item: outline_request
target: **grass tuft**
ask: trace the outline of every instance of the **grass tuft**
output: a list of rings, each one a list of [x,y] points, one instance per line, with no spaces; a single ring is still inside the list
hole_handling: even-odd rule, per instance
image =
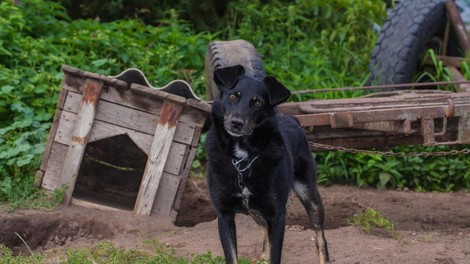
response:
[[[391,237],[395,239],[399,239],[399,234],[395,230],[394,224],[390,219],[385,216],[380,212],[372,208],[368,207],[361,213],[354,215],[348,219],[348,223],[355,226],[360,226],[366,233],[383,234]]]

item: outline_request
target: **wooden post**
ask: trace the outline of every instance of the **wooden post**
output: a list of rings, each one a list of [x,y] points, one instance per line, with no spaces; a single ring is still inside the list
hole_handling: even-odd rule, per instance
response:
[[[465,28],[464,24],[460,15],[457,7],[454,1],[447,1],[445,4],[447,10],[448,18],[451,21],[458,39],[459,43],[461,47],[465,53],[465,55],[469,53],[470,51],[470,41]]]
[[[175,133],[178,120],[182,110],[182,105],[165,100],[161,110],[161,114],[155,132],[151,148],[145,169],[134,209],[134,213],[138,215],[150,215],[166,162],[168,155]]]
[[[452,66],[447,66],[452,76],[452,79],[456,81],[466,81],[465,77],[464,77],[456,67]],[[459,89],[459,92],[469,92],[470,90],[470,84],[468,83],[463,83],[458,85]]]
[[[458,135],[458,143],[461,144],[466,144],[470,143],[470,113],[468,113],[460,116],[459,120]]]
[[[65,205],[69,205],[71,200],[81,163],[90,132],[93,124],[99,99],[102,91],[103,83],[97,80],[87,79],[84,86],[80,109],[79,109],[72,133],[72,136],[63,165],[60,176],[61,185],[67,187],[63,198],[63,202]]]
[[[435,137],[435,130],[434,119],[429,117],[423,117],[421,120],[421,132],[423,139],[423,145],[426,146],[431,146],[435,145],[436,142]]]

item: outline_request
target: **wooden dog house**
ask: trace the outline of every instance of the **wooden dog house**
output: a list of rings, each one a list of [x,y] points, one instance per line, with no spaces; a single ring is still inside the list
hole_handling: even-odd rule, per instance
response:
[[[115,210],[132,210],[135,214],[148,215],[170,216],[175,220],[179,210],[183,192],[192,162],[196,153],[200,135],[211,107],[196,97],[187,82],[176,80],[162,88],[157,89],[151,86],[143,74],[138,69],[130,69],[116,76],[104,76],[63,65],[64,79],[57,104],[57,108],[40,168],[36,174],[36,184],[48,190],[65,188],[63,202],[68,205],[69,203]]]

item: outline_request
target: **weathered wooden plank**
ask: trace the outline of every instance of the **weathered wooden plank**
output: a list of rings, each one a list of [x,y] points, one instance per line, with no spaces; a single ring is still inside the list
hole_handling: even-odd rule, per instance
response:
[[[459,120],[458,133],[458,140],[460,144],[466,144],[470,143],[470,113],[467,113],[467,114],[460,116]]]
[[[84,71],[83,73],[83,77],[90,79],[93,79],[97,81],[100,79],[100,74],[89,72]]]
[[[163,101],[161,98],[149,96],[144,96],[134,90],[118,90],[112,87],[108,87],[110,88],[103,94],[101,98],[105,101],[111,102],[150,113],[156,115],[160,115],[162,107]],[[203,113],[198,109],[186,106],[185,104],[181,104],[186,107],[184,107],[180,117],[179,122],[197,126],[202,127],[206,119],[207,113]],[[162,93],[169,94],[164,92],[159,92]]]
[[[51,154],[48,160],[47,164],[47,168],[45,171],[41,185],[42,188],[52,191],[61,187],[60,180],[60,174],[65,157],[68,149],[68,145],[64,145],[56,142],[54,142],[51,148]]]
[[[71,200],[71,204],[88,208],[96,209],[104,211],[110,211],[125,212],[129,212],[126,210],[121,209],[114,207],[108,206],[79,199],[75,198],[74,198]]]
[[[452,76],[453,80],[458,81],[463,81],[467,80],[465,78],[456,67],[450,66],[446,67],[448,68]],[[458,84],[459,90],[459,91],[464,92],[469,92],[470,90],[470,83],[463,83],[459,85]]]
[[[86,79],[80,76],[68,74],[69,73],[65,73],[63,82],[62,83],[62,89],[64,90],[76,92],[81,94],[83,91],[83,87],[86,80]]]
[[[61,110],[62,109],[63,109],[68,92],[67,90],[63,89],[61,89],[59,93],[58,100],[56,104],[56,108]]]
[[[203,101],[198,100],[194,99],[188,99],[186,104],[194,108],[201,110],[206,113],[210,113],[211,111],[211,105]]]
[[[448,19],[451,21],[460,46],[467,55],[470,50],[470,40],[467,34],[467,32],[464,24],[460,15],[460,12],[455,2],[453,1],[447,1],[445,5],[446,6],[447,14]]]
[[[63,203],[69,206],[74,188],[80,166],[91,129],[93,124],[99,98],[103,87],[103,83],[95,80],[88,79],[85,83],[84,91],[82,96],[81,107],[78,112],[76,121],[74,126],[70,143],[60,176],[61,183],[68,187],[67,188],[64,194]]]
[[[180,104],[186,104],[186,98],[176,95],[165,92],[158,89],[154,89],[141,85],[134,83],[133,83],[130,88],[133,91],[142,95],[140,96],[154,96],[164,100],[165,101],[169,101],[173,103]]]
[[[110,137],[118,135],[126,134],[135,142],[138,147],[148,155],[152,141],[153,135],[146,134],[141,132],[126,128],[117,126],[104,122],[95,119],[95,122],[93,128],[90,133],[88,141],[89,143],[100,140]],[[55,139],[54,140],[62,144],[69,145],[72,134],[73,127],[76,119],[76,114],[67,111],[63,111],[61,117]]]
[[[35,174],[34,181],[34,185],[35,187],[39,187],[41,186],[44,174],[44,171],[42,170],[37,170]]]
[[[166,173],[163,173],[155,198],[155,200],[152,211],[152,215],[166,216],[170,216],[175,199],[177,195],[179,185],[182,177]]]
[[[192,147],[189,151],[188,159],[187,160],[184,168],[180,175],[181,175],[181,181],[178,190],[177,194],[173,207],[174,212],[175,210],[174,219],[172,220],[176,221],[177,213],[180,210],[181,206],[182,199],[189,175],[192,164],[192,163],[197,152],[197,147]]]
[[[139,215],[150,215],[155,200],[155,196],[159,186],[163,171],[173,139],[176,129],[176,125],[181,113],[182,106],[171,102],[165,101],[162,108],[162,113],[158,121],[158,124],[155,131],[155,134],[150,153],[147,162],[137,199],[134,212]]]
[[[278,106],[279,110],[286,115],[298,115],[316,112],[328,112],[344,110],[351,111],[358,108],[369,109],[383,109],[390,108],[395,109],[399,105],[404,107],[408,105],[410,107],[418,105],[437,103],[446,104],[450,98],[455,103],[467,103],[470,98],[470,92],[453,93],[449,93],[423,94],[409,94],[395,97],[375,98],[357,98],[320,100],[313,100],[295,103],[285,103]]]
[[[359,123],[404,120],[415,120],[423,118],[434,118],[449,117],[450,112],[449,111],[450,107],[448,102],[447,102],[437,106],[429,106],[425,108],[417,106],[411,106],[394,109],[382,109],[362,111],[350,111],[353,119],[353,124]],[[330,119],[331,113],[326,111],[323,113],[299,115],[294,115],[300,122],[302,127],[326,125],[330,124]],[[452,116],[458,116],[470,112],[470,104],[454,104]],[[337,111],[332,113],[338,113]]]
[[[188,151],[189,146],[187,145],[180,144],[173,141],[173,142],[170,147],[169,153],[168,154],[168,158],[164,166],[164,171],[167,172],[177,175],[179,175],[181,172],[184,166],[184,160],[186,160],[188,156],[189,152]]]
[[[94,124],[89,136],[88,143],[104,139],[113,136],[127,134],[140,149],[147,155],[149,155],[150,150],[154,135],[147,134],[130,129],[113,125],[105,122],[95,120]],[[170,151],[168,155],[168,159],[163,170],[176,175],[181,171],[187,152],[188,145],[173,141]],[[55,139],[56,142],[66,145],[70,145],[70,139],[72,135],[73,126],[75,122],[76,114],[65,111],[63,111],[61,117]]]
[[[45,171],[47,166],[47,164],[50,154],[51,149],[53,142],[53,140],[57,131],[62,110],[68,91],[62,89],[59,94],[58,100],[57,103],[57,107],[52,124],[51,123],[51,128],[49,132],[47,141],[43,155],[40,167],[40,170]],[[40,186],[42,181],[42,176],[41,179],[35,179],[35,183],[37,183],[39,187]]]
[[[79,76],[79,77],[83,75],[84,71],[81,70],[77,68],[67,65],[66,66],[65,64],[61,66],[61,70],[65,73],[69,75],[75,76]]]
[[[194,133],[192,137],[193,137],[193,141],[191,142],[190,146],[195,147],[197,147],[199,144],[200,139],[202,132],[202,128],[198,128],[198,126],[194,131]]]
[[[119,126],[145,133],[152,135],[154,134],[157,124],[154,122],[155,118],[155,114],[153,114],[118,104],[102,100],[99,101],[100,107],[97,111],[95,118],[95,120],[103,121],[109,123]],[[190,124],[182,122],[178,122],[175,137],[175,141],[188,145],[193,144],[194,136],[194,130],[197,126],[194,124]],[[73,92],[69,92],[64,107],[65,110],[75,113],[78,111],[81,95]]]
[[[163,99],[156,96],[146,96],[135,90],[118,89],[112,86],[107,86],[103,92],[100,99],[110,102],[136,109],[156,115],[160,115],[161,108],[163,103]],[[179,121],[184,123],[191,124],[201,127],[204,125],[207,115],[210,110],[210,105],[204,102],[190,99],[181,104],[185,106],[184,107]],[[83,82],[83,78],[77,76],[67,75],[62,85],[63,89],[80,94],[83,92],[81,83]],[[155,90],[160,94],[168,95],[168,93],[147,87],[146,89]],[[183,99],[185,98],[169,94],[173,97],[178,97]]]
[[[45,171],[47,166],[48,161],[50,156],[51,148],[56,133],[58,128],[61,114],[62,110],[57,109],[48,135],[48,139],[45,147],[45,151],[43,154],[42,161],[40,167],[41,170]]]

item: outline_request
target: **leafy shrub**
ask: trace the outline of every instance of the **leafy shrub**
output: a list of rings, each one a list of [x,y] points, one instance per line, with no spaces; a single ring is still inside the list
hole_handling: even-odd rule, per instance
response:
[[[136,0],[132,1],[112,0],[103,0],[99,1],[89,0],[56,0],[66,7],[68,14],[74,19],[93,19],[97,18],[105,22],[126,19],[139,19],[145,23],[158,26],[163,17],[165,19],[165,12],[170,9],[178,10],[180,17],[188,21],[191,21],[195,29],[199,31],[208,31],[206,30],[216,31],[220,29],[224,23],[223,16],[227,10],[228,0]]]
[[[375,186],[378,188],[396,188],[400,189],[407,188],[419,191],[433,190],[436,191],[450,191],[470,188],[470,172],[467,170],[470,163],[465,154],[454,155],[450,156],[426,156],[412,155],[404,157],[398,158],[386,156],[365,154],[356,154],[354,155],[341,152],[330,152],[317,155],[319,182],[326,184],[338,183],[349,184],[353,184],[359,186]],[[447,146],[428,147],[416,146],[393,147],[392,151],[397,152],[412,153],[441,152],[450,151],[454,148]],[[455,149],[462,149],[466,146],[462,146]]]
[[[16,187],[24,185],[26,180],[31,183],[26,185],[32,187],[32,174],[38,168],[54,112],[58,93],[63,75],[60,71],[61,64],[72,65],[88,71],[114,76],[129,67],[139,68],[146,73],[151,83],[162,86],[174,79],[184,79],[192,83],[197,93],[203,94],[202,76],[205,46],[212,37],[210,33],[194,34],[184,22],[179,20],[174,12],[169,12],[161,27],[147,26],[137,21],[117,21],[106,24],[91,20],[70,21],[61,6],[50,1],[25,0],[22,7],[14,6],[11,1],[4,1],[0,3],[0,65],[0,187],[0,202],[10,200]],[[30,189],[25,195],[32,193]]]
[[[232,3],[233,10],[229,11],[232,21],[227,31],[228,37],[246,39],[255,45],[262,56],[267,73],[273,73],[291,89],[296,90],[350,86],[363,84],[368,76],[367,66],[376,37],[373,27],[374,23],[381,23],[385,16],[385,4],[377,1],[356,1],[352,4],[346,0],[312,0],[288,2],[272,1],[268,4],[264,4],[260,1],[251,1],[245,0]],[[342,94],[327,94],[327,98],[337,97]],[[305,100],[309,98],[304,96],[296,99]]]

